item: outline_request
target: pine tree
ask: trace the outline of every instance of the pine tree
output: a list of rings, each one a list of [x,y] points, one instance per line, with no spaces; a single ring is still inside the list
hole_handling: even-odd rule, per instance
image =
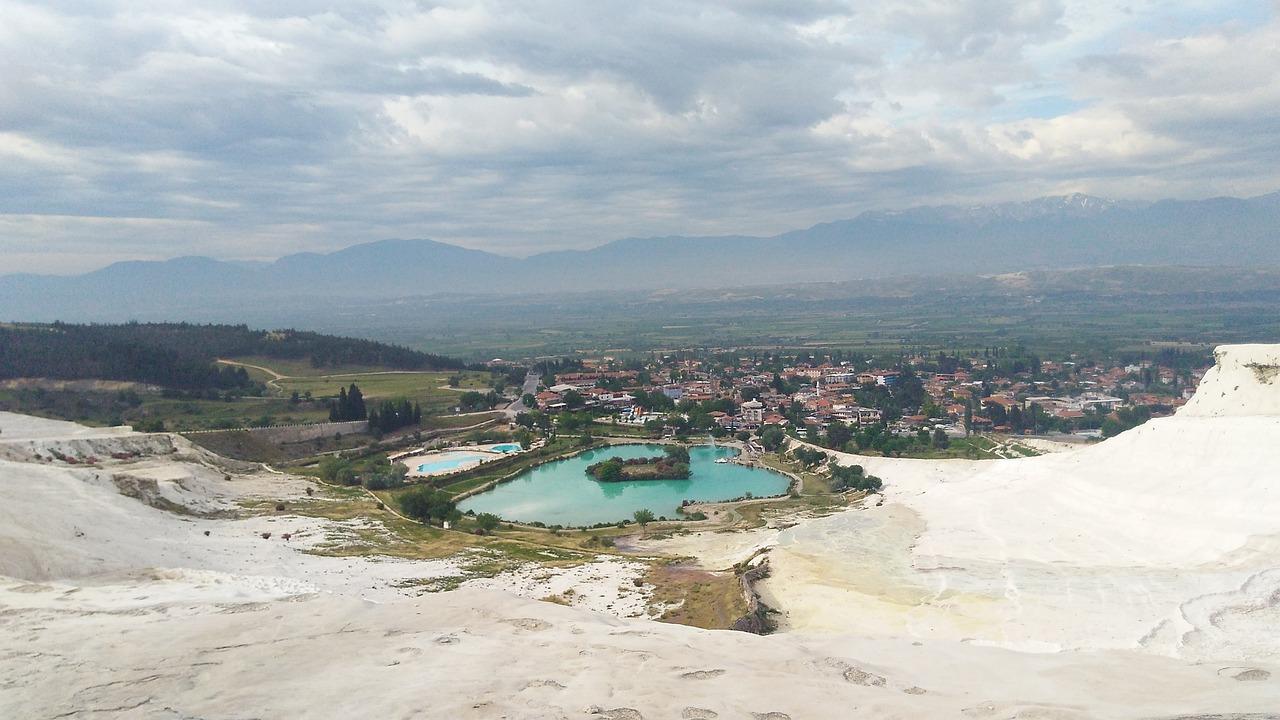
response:
[[[335,403],[331,404],[331,411],[330,416],[332,420],[339,421],[345,421],[349,419],[350,406],[348,396],[345,388],[340,388],[339,395]]]
[[[350,386],[347,396],[350,403],[350,420],[356,420],[367,418],[367,412],[363,396],[357,385],[353,382]]]

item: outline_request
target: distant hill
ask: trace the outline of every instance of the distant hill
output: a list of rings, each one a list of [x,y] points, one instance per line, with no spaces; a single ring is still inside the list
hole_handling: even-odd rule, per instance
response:
[[[377,342],[289,330],[261,331],[242,326],[175,323],[104,325],[75,325],[59,323],[50,325],[30,324],[0,326],[0,379],[35,377],[67,380],[98,379],[144,382],[182,390],[255,392],[255,385],[243,369],[214,364],[219,357],[249,356],[309,361],[315,367],[363,365],[402,369],[461,369],[462,361]]]
[[[358,245],[330,254],[304,253],[283,257],[272,263],[224,262],[189,256],[161,262],[124,262],[77,277],[14,275],[0,277],[0,320],[106,320],[161,317],[178,318],[235,317],[237,312],[283,305],[297,308],[310,303],[327,307],[344,298],[367,300],[439,294],[488,294],[736,287],[966,273],[987,274],[1113,265],[1280,266],[1280,192],[1249,199],[1222,198],[1131,205],[1079,194],[997,205],[925,207],[898,212],[875,212],[770,237],[747,236],[628,238],[583,251],[558,251],[518,259],[427,240],[387,240]]]

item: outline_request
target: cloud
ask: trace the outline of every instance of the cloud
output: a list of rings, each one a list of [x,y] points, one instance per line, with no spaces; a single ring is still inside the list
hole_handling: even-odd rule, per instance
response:
[[[512,254],[594,245],[619,237],[650,234],[771,233],[880,208],[950,201],[1006,200],[1069,189],[1133,198],[1262,192],[1279,187],[1280,27],[1271,4],[1244,0],[1192,0],[1178,5],[1136,0],[1125,9],[1086,0],[738,1],[567,2],[359,0],[341,3],[204,1],[33,4],[0,0],[0,236],[0,271],[81,271],[115,259],[198,254],[258,258],[390,237],[426,237]]]

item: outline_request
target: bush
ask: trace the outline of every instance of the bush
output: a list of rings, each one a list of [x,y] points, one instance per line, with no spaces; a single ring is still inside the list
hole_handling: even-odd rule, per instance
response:
[[[785,433],[781,427],[774,425],[769,425],[762,429],[760,435],[760,443],[765,450],[772,452],[778,450],[782,445],[786,438]]]
[[[799,447],[794,452],[794,456],[801,464],[807,468],[819,465],[828,460],[828,455],[822,451],[805,447]]]
[[[424,523],[441,522],[449,518],[456,510],[456,505],[449,494],[432,488],[422,487],[402,494],[399,499],[401,509],[406,516]]]
[[[483,531],[487,533],[491,532],[497,528],[501,521],[501,519],[498,515],[490,513],[481,513],[475,516],[476,525]]]
[[[830,467],[832,482],[832,490],[837,492],[847,489],[852,489],[870,492],[875,492],[881,489],[882,481],[877,477],[865,474],[865,469],[861,465],[841,466],[833,463]]]
[[[394,465],[377,467],[364,479],[363,486],[370,490],[383,490],[399,488],[405,484],[405,480],[408,470],[406,466],[400,463]]]
[[[165,432],[165,424],[162,418],[144,418],[133,423],[134,430],[145,433],[152,433]]]
[[[329,456],[322,461],[319,466],[319,475],[322,480],[329,483],[343,485],[355,485],[357,481],[354,469],[349,461],[333,456]]]

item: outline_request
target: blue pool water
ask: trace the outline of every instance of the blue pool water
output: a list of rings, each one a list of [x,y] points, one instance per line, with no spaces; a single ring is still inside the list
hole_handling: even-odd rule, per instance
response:
[[[477,461],[491,458],[492,456],[481,453],[467,452],[441,454],[438,459],[418,465],[418,473],[439,473],[454,470]]]
[[[505,443],[490,446],[490,449],[495,452],[504,453],[504,454],[518,452],[523,449],[521,444],[517,443]]]
[[[766,469],[748,467],[731,463],[715,464],[717,458],[734,456],[736,451],[726,447],[698,446],[690,448],[691,476],[688,480],[648,480],[601,483],[586,475],[587,466],[614,456],[626,459],[659,455],[663,453],[662,445],[628,444],[602,448],[540,466],[492,489],[464,500],[459,506],[462,511],[489,512],[510,520],[528,522],[540,521],[549,525],[579,526],[630,519],[636,510],[646,507],[656,515],[676,519],[681,500],[716,501],[732,499],[750,493],[757,497],[780,495],[788,489],[789,478]]]

